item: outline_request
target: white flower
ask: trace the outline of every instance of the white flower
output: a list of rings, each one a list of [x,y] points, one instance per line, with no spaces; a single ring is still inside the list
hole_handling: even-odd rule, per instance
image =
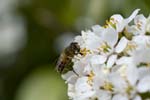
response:
[[[110,68],[114,65],[117,59],[117,55],[111,55],[108,59],[107,63],[107,67]]]
[[[66,80],[67,83],[74,84],[75,83],[77,79],[77,75],[72,71],[67,72],[66,74],[62,75],[62,77],[65,81]]]
[[[78,42],[81,48],[82,49],[86,48],[88,50],[92,53],[93,52],[97,52],[102,51],[104,53],[109,52],[113,50],[115,44],[117,43],[118,39],[118,34],[116,30],[112,28],[110,28],[104,29],[99,26],[95,26],[93,29],[93,32],[91,31],[86,31],[85,33],[83,30],[81,36],[79,36],[75,38],[75,42]],[[97,28],[98,31],[96,31]],[[94,33],[95,31],[97,32],[95,33]]]
[[[131,15],[129,18],[124,19],[121,15],[117,14],[116,14],[112,16],[111,15],[110,22],[114,25],[115,25],[117,32],[122,32],[125,27],[126,26],[133,20],[138,13],[140,9],[136,9]],[[112,27],[110,23],[109,26],[111,26]]]
[[[101,37],[105,29],[105,28],[99,25],[96,25],[92,26],[92,29],[95,34]]]
[[[133,100],[142,100],[142,98],[138,95],[137,94]]]
[[[122,37],[119,42],[115,49],[116,52],[119,53],[120,53],[126,48],[128,41],[125,37]]]
[[[150,83],[149,85],[150,81],[150,75],[148,76],[146,76],[140,80],[137,86],[138,91],[142,93],[149,91],[150,93]]]
[[[108,75],[109,79],[109,80],[112,84],[114,88],[114,92],[116,93],[121,92],[119,93],[124,93],[126,88],[129,87],[126,85],[128,85],[124,79],[120,74],[121,73],[115,72],[112,73]]]
[[[139,29],[139,34],[145,34],[146,30],[146,17],[145,19],[144,15],[140,14],[141,15],[137,15],[134,20],[135,25],[137,28],[138,31]]]
[[[82,31],[82,37],[84,41],[85,48],[90,49],[88,50],[93,50],[97,48],[101,45],[102,41],[103,40],[99,39],[101,38],[94,34],[96,33],[89,31],[86,32]]]
[[[68,95],[70,98],[71,100],[74,96],[75,98],[75,86],[73,84],[69,84],[68,82]]]
[[[117,94],[119,95],[115,95],[112,99],[113,100],[129,100],[127,96],[125,95]]]
[[[92,56],[91,60],[91,64],[101,64],[105,63],[105,62],[107,58],[105,56],[99,55],[96,55]]]
[[[141,15],[137,15],[134,19],[134,21],[135,25],[129,26],[126,27],[126,30],[130,33],[135,34],[133,35],[145,34],[146,30],[146,17],[145,19],[144,15],[140,14]]]
[[[103,41],[107,43],[111,48],[117,43],[118,39],[118,35],[117,31],[112,28],[107,28],[106,30],[105,28],[103,35],[102,33],[102,37]]]
[[[92,26],[92,30],[82,31],[80,36],[75,37],[74,42],[78,43],[80,47],[80,52],[72,58],[73,65],[73,69],[62,75],[62,77],[68,85],[68,95],[71,100],[143,100],[143,93],[150,93],[150,34],[146,32],[150,32],[150,17],[146,18],[143,14],[137,15],[139,8],[132,13],[130,17],[125,19],[120,15],[113,15],[110,19],[106,26],[103,27],[99,25]],[[134,24],[130,25],[128,24],[134,19]],[[150,98],[147,94],[146,99]]]
[[[97,91],[96,96],[98,100],[111,100],[112,97],[110,92],[102,90],[98,90],[100,91]],[[95,100],[94,97],[93,100]]]
[[[76,100],[86,100],[90,97],[93,96],[95,92],[92,87],[88,82],[88,78],[86,77],[81,77],[83,78],[79,78],[76,83],[75,86],[75,90],[76,94],[74,98]]]

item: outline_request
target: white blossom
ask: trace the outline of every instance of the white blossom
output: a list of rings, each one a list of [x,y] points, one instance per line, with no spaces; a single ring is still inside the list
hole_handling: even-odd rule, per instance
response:
[[[82,31],[80,35],[75,37],[74,42],[78,43],[80,47],[80,53],[74,56],[72,60],[73,64],[73,69],[62,75],[62,77],[68,85],[68,93],[69,99],[74,100],[143,100],[143,93],[150,94],[150,16],[147,18],[141,14],[138,15],[139,9],[136,9],[128,18],[124,18],[118,14],[112,15],[110,19],[104,26],[96,25],[92,27],[92,30]],[[147,100],[149,100],[150,96],[146,95]],[[134,23],[129,25],[129,24],[134,19]]]
[[[146,19],[143,14],[139,14],[141,15],[137,15],[134,19],[134,21],[135,25],[133,25],[130,27],[125,28],[129,31],[127,32],[129,32],[135,35],[144,34],[145,34],[146,30]]]
[[[112,16],[111,15],[110,22],[113,23],[108,26],[111,26],[112,24],[115,25],[117,32],[119,32],[123,31],[123,30],[125,27],[126,26],[135,18],[139,11],[139,9],[136,9],[131,15],[129,18],[124,19],[120,14],[116,14]]]

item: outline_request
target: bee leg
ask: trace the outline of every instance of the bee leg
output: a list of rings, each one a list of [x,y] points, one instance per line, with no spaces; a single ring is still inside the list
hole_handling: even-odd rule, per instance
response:
[[[65,64],[61,63],[58,68],[57,70],[61,75],[64,69],[64,65]]]
[[[73,66],[73,62],[70,62],[70,64],[69,62],[67,66],[71,66],[66,68],[67,71],[72,70],[78,77],[79,75],[79,74],[75,72],[75,71],[72,66]]]
[[[84,54],[80,52],[79,54],[82,55]]]
[[[79,74],[75,72],[74,68],[73,71],[78,77],[79,75]]]
[[[74,57],[68,56],[68,58],[69,60],[73,58]]]

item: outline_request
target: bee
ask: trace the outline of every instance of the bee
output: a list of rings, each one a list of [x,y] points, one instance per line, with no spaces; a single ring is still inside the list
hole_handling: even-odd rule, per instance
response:
[[[60,74],[64,73],[69,70],[72,69],[72,63],[73,65],[72,60],[72,58],[76,55],[80,53],[80,47],[77,42],[72,42],[69,46],[65,48],[63,52],[61,54],[57,62],[56,67],[57,72],[62,73]]]

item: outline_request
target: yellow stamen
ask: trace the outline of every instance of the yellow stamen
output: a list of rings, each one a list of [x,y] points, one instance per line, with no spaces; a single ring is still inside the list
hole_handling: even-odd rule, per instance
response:
[[[87,56],[86,55],[91,53],[91,51],[85,48],[83,49],[81,49],[80,52],[83,56]]]
[[[136,44],[132,42],[128,42],[127,47],[126,46],[125,51],[132,51],[136,49],[137,48],[137,44]]]
[[[113,91],[114,86],[111,84],[113,83],[107,82],[106,81],[103,87],[100,87],[100,89],[108,90],[109,91]]]
[[[100,51],[105,53],[110,52],[108,51],[112,48],[105,42],[100,46],[101,47],[97,49],[100,50]]]
[[[126,93],[130,95],[132,90],[133,90],[133,87],[132,86],[128,86],[126,89]]]
[[[93,71],[91,71],[89,75],[88,73],[88,81],[87,81],[89,85],[92,85],[93,78],[95,75]]]

